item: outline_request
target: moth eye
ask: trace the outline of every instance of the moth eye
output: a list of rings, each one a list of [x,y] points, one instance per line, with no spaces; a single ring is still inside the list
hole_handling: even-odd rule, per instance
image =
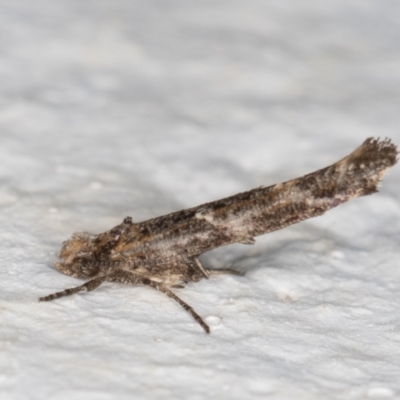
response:
[[[80,271],[83,275],[88,277],[92,277],[98,274],[99,272],[99,267],[95,265],[91,264],[82,264],[80,267]]]

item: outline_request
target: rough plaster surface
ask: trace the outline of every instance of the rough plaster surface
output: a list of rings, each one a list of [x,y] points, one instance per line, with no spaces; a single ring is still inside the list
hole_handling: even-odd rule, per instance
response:
[[[62,241],[75,231],[106,231],[130,214],[137,221],[234,194],[240,191],[289,179],[325,166],[340,159],[369,136],[389,136],[400,145],[400,5],[399,1],[343,0],[156,1],[17,0],[0,2],[0,395],[2,399],[246,399],[394,399],[400,397],[400,167],[389,172],[379,194],[350,202],[319,218],[258,238],[256,246],[235,245],[209,253],[203,260],[211,267],[234,267],[247,273],[244,277],[219,277],[189,286],[178,293],[204,317],[213,330],[209,337],[180,307],[161,294],[146,288],[106,284],[96,291],[42,304],[36,298],[81,283],[58,273],[53,267]]]

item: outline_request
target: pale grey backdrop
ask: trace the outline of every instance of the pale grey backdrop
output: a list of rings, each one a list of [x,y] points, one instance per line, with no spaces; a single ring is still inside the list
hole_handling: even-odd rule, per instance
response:
[[[212,267],[232,267],[248,273],[243,277],[221,277],[189,286],[178,293],[210,323],[212,333],[209,337],[177,304],[150,289],[107,284],[92,293],[62,299],[53,303],[38,303],[36,298],[80,283],[57,272],[52,265],[62,242],[75,231],[100,232],[111,228],[129,214],[137,221],[209,201],[260,185],[268,185],[318,169],[345,156],[369,136],[389,136],[400,145],[400,2],[393,0],[349,0],[139,1],[14,0],[0,2],[0,393],[2,399],[245,399],[392,399],[400,397],[400,248],[399,166],[389,173],[379,194],[344,205],[320,218],[259,238],[255,247],[236,245],[208,254],[203,260]]]

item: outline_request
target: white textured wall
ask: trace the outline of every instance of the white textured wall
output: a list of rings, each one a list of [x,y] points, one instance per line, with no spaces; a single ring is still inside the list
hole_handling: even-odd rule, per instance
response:
[[[75,231],[99,232],[110,229],[129,214],[137,221],[216,199],[264,184],[271,184],[307,173],[340,159],[369,136],[389,136],[400,145],[400,2],[393,0],[348,0],[144,1],[13,0],[0,2],[0,395],[2,399],[249,399],[394,399],[400,397],[400,166],[395,167],[385,179],[380,193],[339,207],[322,217],[258,238],[256,246],[234,245],[208,254],[203,260],[212,267],[232,267],[248,273],[243,277],[220,277],[188,286],[178,294],[196,309],[212,327],[209,337],[176,303],[148,288],[106,284],[96,291],[42,304],[36,298],[81,283],[61,274],[53,268],[62,241]]]

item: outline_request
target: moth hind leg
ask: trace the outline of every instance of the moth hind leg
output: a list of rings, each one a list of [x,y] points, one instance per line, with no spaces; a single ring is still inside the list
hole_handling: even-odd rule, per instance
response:
[[[243,276],[244,274],[242,272],[228,268],[216,269],[208,269],[207,267],[207,273],[208,271],[209,275],[222,275],[229,274],[239,276]]]
[[[203,266],[199,258],[198,257],[194,257],[190,259],[190,264],[194,270],[200,273],[204,278],[208,279],[209,277],[208,269]]]

